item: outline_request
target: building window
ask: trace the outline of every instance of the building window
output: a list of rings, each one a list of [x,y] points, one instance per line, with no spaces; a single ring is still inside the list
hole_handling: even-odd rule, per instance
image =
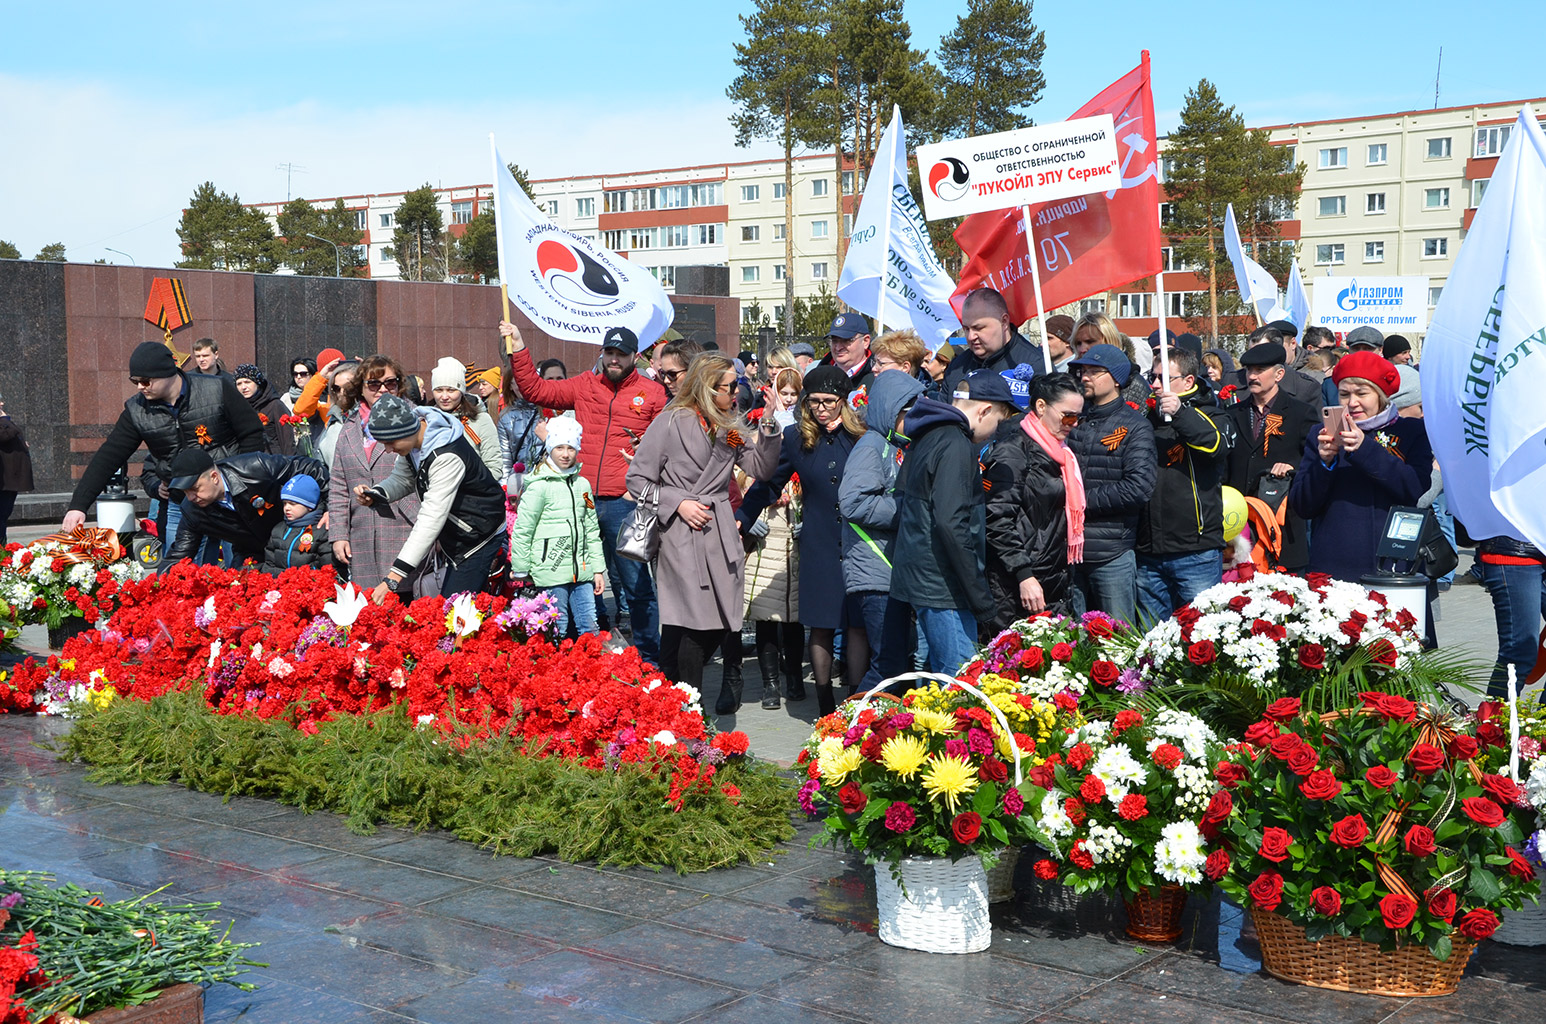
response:
[[[393,250],[390,246],[383,246],[380,251],[379,256],[379,262],[384,263],[394,262],[395,258],[395,254]]]
[[[824,220],[813,220],[810,225],[811,229],[811,237],[815,239],[828,237],[829,231],[829,221]]]
[[[776,282],[781,282],[785,280],[785,265],[781,263],[774,266],[773,280]]]
[[[696,233],[697,239],[696,244],[701,245],[719,244],[723,239],[722,226],[717,223],[696,225]]]
[[[740,187],[741,201],[746,202],[753,202],[759,200],[760,190],[760,185],[743,185]]]
[[[1174,251],[1172,246],[1163,246],[1161,249],[1163,271],[1168,272],[1175,270],[1174,259]]]
[[[1447,237],[1436,237],[1434,238],[1424,238],[1422,244],[1423,248],[1422,253],[1423,258],[1442,258],[1447,257]]]
[[[1149,317],[1153,315],[1152,308],[1153,293],[1146,292],[1139,293],[1118,293],[1118,318]]]
[[[777,182],[773,184],[773,199],[778,200],[784,199],[786,194],[786,185],[782,182]]]
[[[843,217],[843,233],[845,237],[852,237],[852,228],[853,214],[845,214]]]
[[[1513,124],[1477,128],[1476,132],[1474,156],[1479,157],[1499,156],[1508,140]]]
[[[1428,292],[1428,304],[1429,308],[1435,308],[1442,294],[1443,286],[1430,286]]]
[[[1330,244],[1317,244],[1316,249],[1316,265],[1341,265],[1345,263],[1345,246],[1339,242]]]
[[[786,236],[786,223],[782,222],[774,223],[774,228],[773,237],[775,241],[784,240]]]
[[[1452,141],[1450,137],[1438,137],[1427,139],[1427,159],[1446,159],[1450,157],[1452,152]]]
[[[667,287],[674,288],[675,282],[674,278],[676,266],[661,266],[648,268],[651,274],[654,275],[663,287]]]
[[[1384,165],[1388,163],[1388,144],[1382,143],[1377,144],[1369,144],[1367,148],[1367,156],[1366,163],[1371,166]]]
[[[545,203],[547,214],[552,217],[556,217],[558,213],[559,204],[557,200],[550,200]]]
[[[470,201],[459,201],[451,203],[453,224],[467,224],[473,217],[472,208],[474,204]],[[550,204],[550,212],[556,214],[556,202]]]
[[[1448,209],[1450,205],[1450,189],[1445,187],[1427,188],[1424,192],[1424,209],[1431,210],[1437,210]]]
[[[379,226],[383,229],[388,229],[393,227],[394,221],[394,213],[383,213],[379,215]]]
[[[586,218],[595,216],[595,205],[593,197],[576,198],[576,216]]]
[[[368,261],[368,246],[363,244],[351,246],[355,260],[359,263],[363,263]]]
[[[1366,206],[1365,210],[1366,214],[1383,214],[1386,210],[1386,194],[1382,192],[1380,193],[1370,193],[1366,194]]]
[[[1173,173],[1176,165],[1174,158],[1167,156],[1161,156],[1158,167],[1158,182],[1163,183],[1169,180]]]
[[[773,306],[773,318],[775,322],[782,322],[785,311],[785,305],[778,304]]]
[[[1490,179],[1481,179],[1470,182],[1470,206],[1474,208],[1478,207],[1481,203]]]
[[[664,247],[684,247],[692,244],[691,237],[693,233],[690,226],[684,225],[668,226],[659,229],[660,244]]]
[[[1280,197],[1270,201],[1268,208],[1271,218],[1276,221],[1287,221],[1296,219],[1295,200],[1291,198],[1284,198]]]
[[[1341,168],[1347,166],[1347,147],[1338,147],[1336,148],[1324,148],[1319,150],[1319,169]]]
[[[760,267],[754,265],[750,266],[743,266],[741,269],[741,278],[743,283],[757,283],[760,279]]]
[[[606,231],[603,236],[603,244],[605,248],[616,251],[624,248],[624,231],[614,229]]]
[[[741,228],[741,242],[755,242],[759,241],[760,231],[760,226],[756,225],[743,225]]]
[[[1384,241],[1369,241],[1365,243],[1365,248],[1364,263],[1380,263],[1384,262]]]
[[[828,276],[828,263],[824,262],[816,262],[811,264],[811,280],[825,280]]]
[[[850,171],[843,171],[841,177],[842,191],[846,194],[854,194],[854,172]]]
[[[1165,202],[1161,202],[1159,210],[1161,224],[1168,224],[1173,222],[1175,214],[1175,207],[1173,203]]]
[[[1318,217],[1337,217],[1346,215],[1346,196],[1323,196],[1318,199]]]
[[[625,212],[627,204],[627,190],[614,190],[603,192],[603,208],[604,212],[612,213]]]
[[[363,210],[356,210],[355,217],[356,229],[362,231],[366,230],[367,216],[367,211]]]
[[[823,177],[812,179],[812,196],[817,197],[825,196],[829,194],[829,180]]]
[[[1103,297],[1086,299],[1080,301],[1080,314],[1100,313],[1104,314],[1106,310],[1106,299]]]

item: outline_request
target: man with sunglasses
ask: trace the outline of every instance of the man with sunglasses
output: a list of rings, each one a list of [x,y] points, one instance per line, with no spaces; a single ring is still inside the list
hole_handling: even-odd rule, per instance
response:
[[[216,460],[240,453],[265,451],[263,424],[254,409],[227,378],[183,373],[165,343],[148,341],[139,345],[130,356],[129,377],[138,392],[126,401],[123,412],[85,470],[72,495],[62,526],[67,532],[85,524],[86,513],[112,476],[143,444],[148,451],[142,478],[148,496],[166,502],[161,532],[164,545],[169,547],[175,538],[183,513],[171,493],[171,460],[182,450],[198,446]]]

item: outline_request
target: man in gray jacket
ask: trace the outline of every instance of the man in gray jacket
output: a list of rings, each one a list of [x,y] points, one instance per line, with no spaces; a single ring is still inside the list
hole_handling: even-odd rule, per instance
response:
[[[898,505],[893,490],[907,438],[901,433],[903,416],[924,392],[923,384],[902,370],[885,370],[878,374],[870,386],[865,409],[868,430],[849,455],[839,490],[839,509],[842,516],[842,560],[846,589],[859,600],[869,645],[869,665],[860,685],[866,691],[881,681],[906,671],[911,665],[915,634],[910,606],[889,596]]]

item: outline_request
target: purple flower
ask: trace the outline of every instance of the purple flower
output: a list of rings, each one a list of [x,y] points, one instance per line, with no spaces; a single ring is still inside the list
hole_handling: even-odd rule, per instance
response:
[[[914,719],[914,715],[909,712],[898,712],[891,717],[890,722],[892,726],[899,730],[910,727],[913,723]]]
[[[1116,689],[1121,693],[1130,695],[1144,692],[1148,687],[1147,681],[1143,679],[1139,669],[1130,668],[1120,672]]]
[[[436,645],[437,649],[444,653],[450,653],[454,647],[454,637],[447,635],[439,640]]]
[[[947,756],[964,760],[967,758],[968,750],[967,744],[962,740],[954,738],[946,741],[945,750]]]
[[[1523,856],[1538,867],[1546,866],[1546,829],[1538,830],[1528,837],[1523,845]]]
[[[867,727],[863,725],[856,724],[847,730],[844,737],[843,746],[848,747],[860,742],[863,738]]]
[[[968,731],[967,746],[972,754],[981,755],[986,755],[993,752],[994,746],[992,739],[983,729],[973,728]]]
[[[813,801],[813,797],[820,787],[819,781],[813,779],[808,781],[798,790],[798,802],[803,812],[809,816],[813,816],[818,812]]]
[[[25,902],[25,896],[20,892],[13,892],[0,899],[0,909],[11,910]]]

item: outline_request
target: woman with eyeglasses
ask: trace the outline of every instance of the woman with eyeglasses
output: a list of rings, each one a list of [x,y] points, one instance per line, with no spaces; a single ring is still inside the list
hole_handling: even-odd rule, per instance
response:
[[[838,505],[839,488],[850,452],[866,428],[847,400],[854,385],[847,374],[833,365],[815,366],[805,378],[798,422],[784,430],[779,465],[769,481],[748,491],[737,517],[744,533],[752,537],[762,511],[775,501],[793,475],[799,474],[803,504],[799,536],[799,558],[802,569],[799,590],[799,617],[810,630],[809,654],[820,714],[835,710],[832,675],[835,633],[851,622],[860,627],[863,620],[856,599],[850,601],[841,577],[842,522]],[[868,665],[869,651],[861,629],[845,632],[846,654],[851,688],[856,688]]]
[[[379,502],[366,507],[353,498],[355,486],[374,486],[389,477],[400,458],[386,445],[371,438],[368,427],[370,409],[383,395],[399,393],[406,373],[396,360],[386,355],[370,355],[361,362],[333,403],[341,420],[331,463],[328,506],[332,511],[329,528],[336,567],[367,590],[385,577],[411,532],[420,500],[412,494],[392,503]],[[420,587],[421,573],[415,573],[400,590],[406,599],[439,591],[433,584]]]
[[[444,357],[438,361],[431,375],[431,392],[434,405],[442,411],[459,419],[463,426],[468,440],[476,448],[482,461],[496,480],[504,480],[504,466],[497,429],[491,415],[467,391],[465,366],[453,357]]]
[[[288,388],[280,397],[288,412],[293,412],[295,404],[301,395],[305,386],[316,372],[316,362],[305,356],[292,359],[290,376],[287,382]]]
[[[778,464],[777,395],[770,392],[764,416],[755,428],[735,411],[736,381],[733,363],[719,354],[705,353],[692,360],[674,398],[646,429],[626,473],[625,486],[630,495],[657,495],[660,545],[656,571],[661,625],[661,667],[671,679],[701,689],[703,668],[721,644],[727,630],[741,630],[744,606],[743,547],[729,503],[729,479],[737,466],[754,479],[767,480]],[[739,706],[739,694],[722,693],[715,708]]]

